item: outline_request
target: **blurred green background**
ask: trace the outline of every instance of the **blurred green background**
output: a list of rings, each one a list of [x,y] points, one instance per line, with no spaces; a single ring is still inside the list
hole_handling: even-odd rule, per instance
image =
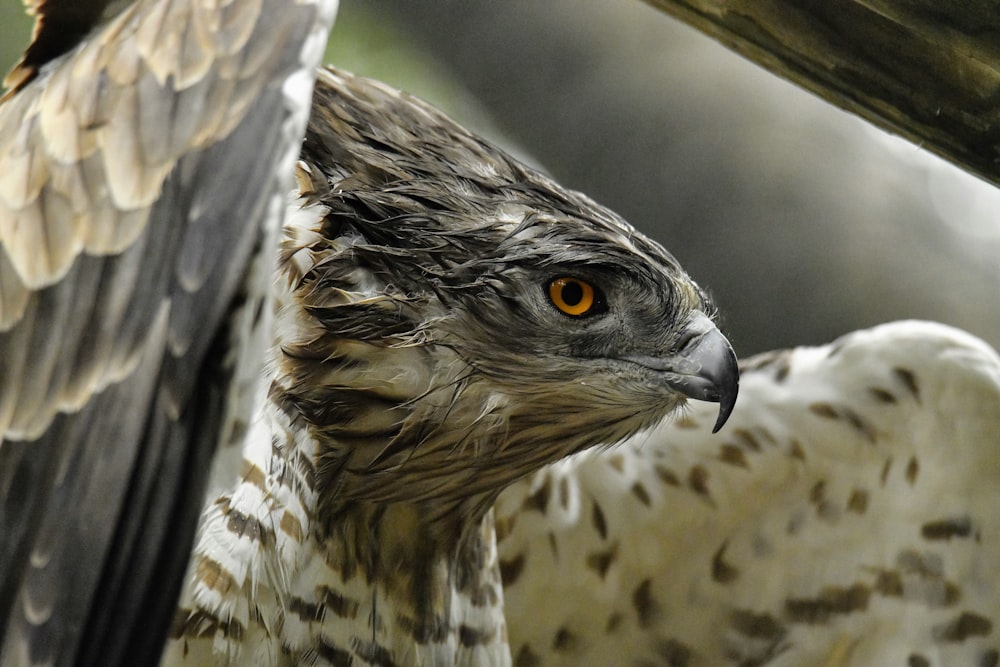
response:
[[[346,69],[373,76],[420,95],[553,174],[563,184],[586,192],[662,242],[717,299],[725,328],[741,354],[797,344],[822,343],[852,329],[910,316],[961,326],[999,346],[1000,229],[996,217],[1000,204],[997,191],[909,144],[894,139],[771,76],[637,0],[470,0],[427,3],[402,0],[343,0],[327,60]],[[0,60],[11,65],[26,43],[30,25],[16,0],[0,0]]]

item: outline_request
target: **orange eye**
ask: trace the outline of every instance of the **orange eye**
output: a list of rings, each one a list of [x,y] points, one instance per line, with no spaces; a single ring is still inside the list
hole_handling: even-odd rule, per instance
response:
[[[550,281],[548,288],[549,298],[559,311],[572,316],[580,316],[588,314],[595,305],[595,291],[592,285],[577,278],[561,277]]]

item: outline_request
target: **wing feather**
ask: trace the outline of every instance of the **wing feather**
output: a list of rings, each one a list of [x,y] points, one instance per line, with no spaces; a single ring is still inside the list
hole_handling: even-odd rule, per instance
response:
[[[229,316],[246,298],[248,269],[255,254],[276,249],[276,226],[304,128],[311,86],[287,87],[288,80],[310,79],[320,52],[310,46],[325,39],[335,7],[334,1],[246,0],[218,3],[140,0],[101,26],[85,22],[78,29],[91,35],[36,76],[37,59],[20,71],[19,86],[0,107],[0,327],[0,664],[153,664],[175,605],[211,455],[234,402],[245,410],[250,404],[229,389],[232,358],[261,360],[260,354],[232,353],[245,342],[228,331]]]
[[[36,16],[32,41],[22,58],[4,80],[4,85],[15,91],[32,80],[43,65],[73,48],[81,40],[110,13],[114,12],[114,7],[122,4],[121,0],[24,0],[28,13]]]

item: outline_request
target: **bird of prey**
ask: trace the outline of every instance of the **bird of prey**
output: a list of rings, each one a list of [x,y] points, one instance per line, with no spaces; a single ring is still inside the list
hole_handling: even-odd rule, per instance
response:
[[[549,467],[505,490],[494,509],[509,635],[515,665],[824,666],[990,667],[1000,664],[1000,363],[996,351],[969,334],[938,324],[909,321],[852,333],[826,346],[788,350],[743,360],[739,403],[726,429],[716,436],[706,435],[712,414],[697,404],[675,422],[665,422],[611,450],[592,450]]]
[[[216,459],[213,485],[165,662],[508,664],[491,510],[504,485],[568,454],[622,439],[668,414],[690,397],[720,402],[720,427],[735,403],[739,371],[730,345],[711,321],[712,304],[669,254],[609,211],[508,158],[425,104],[372,82],[328,71],[322,75],[299,165],[294,164],[318,55],[334,10],[329,3],[270,0],[200,2],[140,0],[137,4],[44,2],[35,44],[15,72],[0,117],[0,277],[3,445],[0,449],[0,593],[3,664],[153,664],[172,607],[210,457]],[[272,237],[296,174],[282,241]],[[58,38],[68,20],[83,25]]]
[[[237,475],[228,464],[203,517],[181,606],[163,664],[345,664],[502,665],[510,663],[491,508],[504,486],[563,457],[596,445],[613,443],[658,422],[691,397],[720,403],[716,429],[727,419],[737,395],[738,373],[735,354],[710,318],[711,302],[668,253],[610,211],[515,161],[421,101],[373,81],[329,69],[320,72],[281,245],[277,270],[275,338],[260,415],[249,428]]]
[[[154,665],[173,616],[215,443],[237,437],[250,416],[246,387],[257,378],[270,309],[257,308],[269,286],[277,232],[307,116],[313,77],[336,9],[332,0],[139,1],[129,6],[108,0],[33,0],[39,19],[33,44],[7,81],[10,88],[0,107],[0,665]]]
[[[0,664],[155,664],[168,633],[162,665],[590,664],[745,665],[997,665],[997,460],[988,447],[1000,427],[1000,364],[994,351],[969,336],[938,325],[902,323],[852,335],[823,348],[772,353],[746,362],[738,410],[736,356],[714,324],[712,303],[668,253],[601,206],[518,163],[424,103],[373,81],[326,69],[317,76],[308,128],[303,129],[316,61],[333,13],[332,3],[276,0],[69,3],[47,0],[39,33],[0,112],[0,424]],[[66,18],[88,27],[57,39]],[[188,537],[204,507],[193,552]]]

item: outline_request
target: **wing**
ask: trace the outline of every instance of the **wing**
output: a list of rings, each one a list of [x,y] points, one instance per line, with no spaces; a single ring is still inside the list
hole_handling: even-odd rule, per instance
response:
[[[1000,557],[1000,359],[986,344],[960,331],[930,323],[901,322],[851,334],[827,346],[769,354],[746,361],[739,401],[727,428],[712,436],[713,408],[695,405],[687,416],[609,450],[582,455],[550,468],[506,491],[496,510],[508,624],[515,664],[822,665],[996,665],[1000,643],[1000,580],[995,573]]]
[[[48,64],[0,107],[0,504],[0,664],[154,664],[175,604],[202,496],[208,462],[224,429],[237,430],[247,404],[233,388],[244,385],[254,369],[233,369],[234,358],[247,357],[247,335],[270,311],[263,306],[278,223],[304,129],[313,77],[335,8],[334,1],[253,0],[212,2],[142,0],[124,9],[61,59]]]

